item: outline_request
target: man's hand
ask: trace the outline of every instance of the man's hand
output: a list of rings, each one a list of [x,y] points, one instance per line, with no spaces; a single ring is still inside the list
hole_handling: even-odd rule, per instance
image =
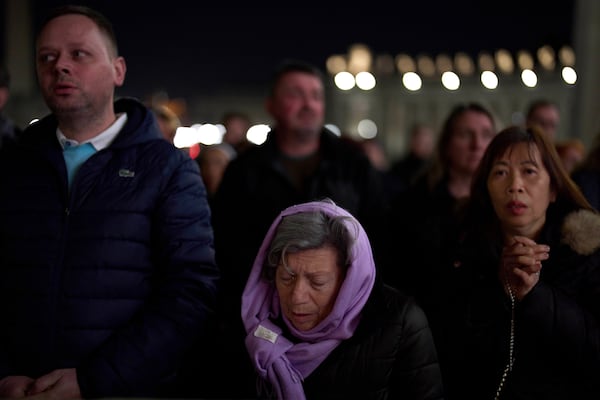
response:
[[[77,399],[82,399],[77,379],[76,369],[72,368],[73,369],[58,369],[38,378],[31,384],[27,393],[27,399],[35,400],[50,399],[64,400]]]
[[[8,376],[0,380],[0,398],[4,399],[8,399],[21,398],[25,397],[30,386],[34,381],[34,379],[26,376]]]

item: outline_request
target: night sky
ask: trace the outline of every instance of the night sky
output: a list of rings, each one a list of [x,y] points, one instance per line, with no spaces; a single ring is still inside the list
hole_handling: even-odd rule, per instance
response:
[[[327,57],[333,54],[346,54],[352,44],[361,43],[370,47],[375,54],[422,53],[434,56],[442,52],[451,54],[461,50],[475,56],[480,51],[494,51],[502,47],[512,52],[522,49],[535,50],[546,43],[557,49],[563,45],[571,43],[575,0],[555,2],[536,0],[505,0],[495,3],[463,0],[434,2],[418,1],[414,3],[373,0],[365,2],[364,9],[357,8],[356,2],[339,2],[341,9],[325,1],[280,2],[281,6],[263,5],[253,2],[220,1],[216,2],[174,0],[166,1],[83,1],[79,4],[89,5],[104,13],[113,23],[119,43],[121,55],[125,57],[128,67],[127,78],[121,93],[143,98],[156,90],[164,90],[172,97],[190,98],[198,94],[206,95],[225,87],[240,85],[261,85],[267,81],[274,66],[284,58],[302,59],[313,63],[324,70]],[[69,1],[33,0],[35,26],[49,8]],[[489,14],[488,7],[498,7]]]

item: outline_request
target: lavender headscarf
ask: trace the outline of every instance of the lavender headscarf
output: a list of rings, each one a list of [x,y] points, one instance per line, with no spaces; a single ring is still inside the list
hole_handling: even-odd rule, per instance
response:
[[[270,382],[275,390],[279,399],[305,399],[302,382],[342,341],[351,337],[359,323],[361,312],[372,290],[375,279],[375,266],[369,240],[363,228],[353,216],[345,210],[329,202],[317,201],[289,207],[279,214],[271,226],[258,252],[242,296],[242,317],[247,335],[245,340],[246,346],[256,370],[262,378]],[[307,331],[298,331],[281,313],[279,298],[274,283],[263,278],[262,273],[265,258],[276,230],[283,217],[298,213],[320,211],[331,216],[345,216],[351,218],[344,223],[352,236],[354,233],[355,240],[351,250],[351,262],[331,313],[315,327]],[[281,315],[291,333],[302,341],[295,343],[281,335],[282,329],[274,323]]]

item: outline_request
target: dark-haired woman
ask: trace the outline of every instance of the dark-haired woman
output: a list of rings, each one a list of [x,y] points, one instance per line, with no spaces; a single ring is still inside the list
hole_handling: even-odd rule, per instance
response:
[[[440,286],[439,307],[429,314],[439,353],[448,399],[600,399],[600,231],[600,218],[565,171],[553,145],[543,134],[533,128],[509,127],[498,134],[489,145],[474,178],[469,202],[466,209],[461,246],[451,273]]]

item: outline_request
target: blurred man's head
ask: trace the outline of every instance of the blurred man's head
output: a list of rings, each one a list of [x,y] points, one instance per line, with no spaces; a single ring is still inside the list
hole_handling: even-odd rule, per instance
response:
[[[247,136],[246,136],[251,124],[249,116],[242,112],[232,111],[225,114],[222,119],[222,123],[225,128],[225,132],[222,140],[228,143],[235,148],[243,144],[247,141]]]
[[[266,102],[266,109],[274,120],[278,130],[288,138],[292,138],[298,142],[310,142],[317,140],[323,127],[325,110],[325,97],[322,73],[312,65],[296,61],[284,62],[275,73],[272,83],[271,90]]]
[[[558,128],[560,121],[560,113],[557,104],[548,100],[537,100],[532,102],[528,108],[526,115],[526,125],[536,125],[549,136],[550,140],[555,140],[557,135]]]
[[[411,130],[410,137],[410,152],[420,159],[429,159],[433,154],[435,146],[435,134],[433,130],[430,126],[422,124],[415,124]]]
[[[164,138],[171,143],[173,143],[177,129],[181,126],[181,122],[179,118],[176,113],[171,110],[168,106],[164,105],[160,105],[153,108],[153,112],[155,113],[160,130]]]

